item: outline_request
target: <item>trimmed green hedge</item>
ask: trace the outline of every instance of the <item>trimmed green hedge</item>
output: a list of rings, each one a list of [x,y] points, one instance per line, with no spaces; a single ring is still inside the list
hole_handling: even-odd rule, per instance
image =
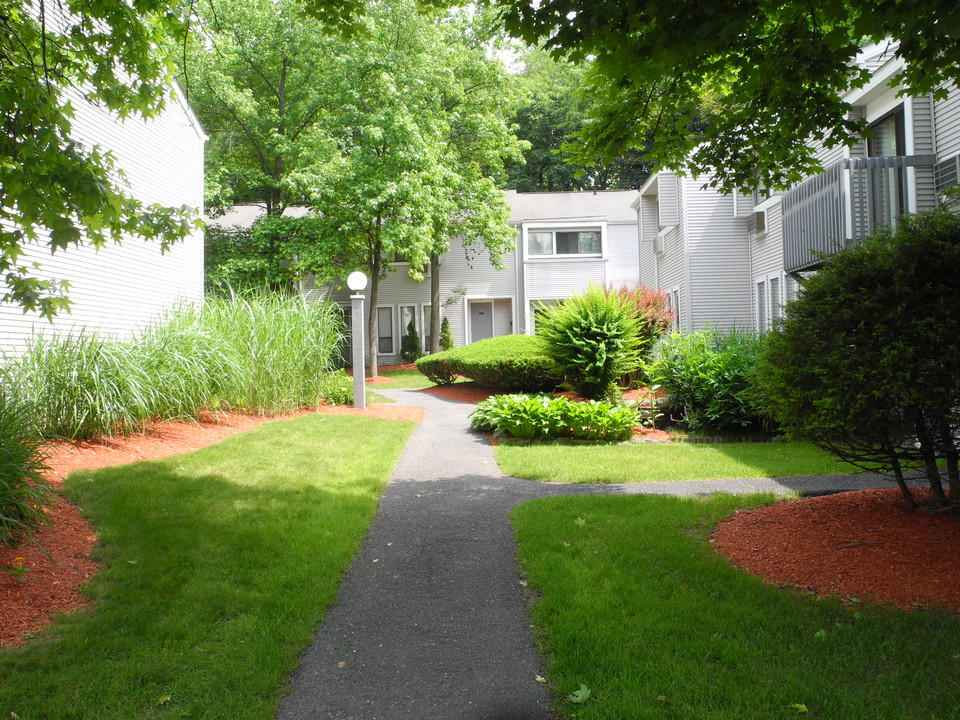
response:
[[[484,340],[459,348],[421,358],[416,364],[419,371],[438,384],[450,384],[459,376],[467,377],[484,386],[511,391],[539,392],[552,390],[559,386],[563,379],[563,374],[559,367],[546,353],[542,340],[536,336],[518,335],[508,335]]]

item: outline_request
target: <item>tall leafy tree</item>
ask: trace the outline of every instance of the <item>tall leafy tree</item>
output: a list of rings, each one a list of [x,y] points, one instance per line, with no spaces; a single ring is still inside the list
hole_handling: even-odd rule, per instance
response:
[[[521,57],[522,70],[514,76],[513,81],[524,95],[513,116],[518,136],[530,144],[524,152],[524,161],[509,164],[508,186],[522,192],[627,189],[640,187],[651,171],[642,150],[626,149],[610,160],[588,159],[579,138],[587,123],[590,98],[579,91],[584,83],[585,67],[562,59],[556,59],[543,50],[530,48]]]
[[[640,148],[651,137],[650,160],[660,166],[713,174],[713,183],[724,187],[785,186],[820,168],[808,145],[811,138],[830,146],[852,144],[865,129],[863,120],[851,116],[840,94],[869,82],[869,69],[857,64],[858,54],[869,44],[890,42],[907,64],[899,79],[910,94],[934,93],[943,97],[947,81],[960,81],[960,6],[950,0],[903,3],[881,0],[850,0],[840,3],[785,3],[772,0],[719,0],[706,5],[676,0],[495,0],[504,12],[507,29],[530,43],[541,42],[556,55],[589,64],[585,89],[593,101],[589,121],[580,134],[585,146],[584,156],[614,159],[627,147]],[[700,127],[692,120],[702,117],[705,121]]]
[[[304,15],[303,4],[295,0],[202,0],[196,6],[195,30],[183,59],[183,79],[189,98],[210,137],[207,156],[207,186],[210,205],[231,205],[237,202],[262,202],[268,216],[280,216],[288,205],[304,201],[304,190],[295,183],[298,174],[329,157],[332,150],[318,120],[330,104],[324,59],[337,53],[344,40],[332,37],[320,22]]]
[[[338,157],[313,178],[312,203],[334,233],[350,247],[357,262],[371,276],[368,334],[376,339],[379,284],[397,256],[402,254],[415,278],[421,277],[431,260],[435,278],[439,272],[438,260],[454,235],[464,235],[467,244],[482,240],[495,262],[513,236],[506,224],[509,209],[490,174],[502,167],[502,156],[518,146],[505,124],[496,102],[494,62],[487,60],[464,32],[463,19],[448,13],[417,13],[415,5],[405,0],[394,0],[371,9],[367,41],[354,43],[349,52],[330,60],[329,70],[339,103],[325,117],[326,128],[337,144]],[[371,341],[370,370],[376,376],[379,350]],[[439,306],[432,313],[439,323]],[[439,326],[431,334],[439,338]]]

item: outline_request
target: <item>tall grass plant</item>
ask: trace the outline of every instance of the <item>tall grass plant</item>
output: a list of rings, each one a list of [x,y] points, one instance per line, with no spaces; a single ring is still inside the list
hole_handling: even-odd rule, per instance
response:
[[[154,419],[197,418],[204,409],[273,414],[322,403],[333,367],[333,357],[342,335],[342,318],[336,306],[272,294],[250,294],[210,299],[201,307],[186,305],[172,311],[159,322],[144,329],[133,341],[120,341],[101,334],[80,331],[57,335],[35,335],[22,356],[7,358],[3,368],[5,385],[35,409],[34,424],[36,433],[73,439],[138,431]]]

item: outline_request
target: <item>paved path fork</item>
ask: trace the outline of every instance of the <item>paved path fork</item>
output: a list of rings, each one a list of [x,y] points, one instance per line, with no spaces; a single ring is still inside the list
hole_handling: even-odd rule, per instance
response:
[[[535,677],[544,674],[532,634],[515,561],[515,543],[508,512],[523,501],[549,495],[645,492],[664,494],[701,495],[724,490],[746,492],[803,489],[823,492],[877,485],[878,480],[846,477],[691,483],[648,483],[620,486],[572,485],[533,482],[506,477],[499,471],[485,437],[469,431],[467,418],[473,406],[410,390],[378,391],[405,405],[425,407],[428,414],[413,434],[398,463],[361,550],[340,588],[337,604],[331,607],[292,680],[292,690],[281,706],[277,720],[546,720],[551,717],[549,691]]]

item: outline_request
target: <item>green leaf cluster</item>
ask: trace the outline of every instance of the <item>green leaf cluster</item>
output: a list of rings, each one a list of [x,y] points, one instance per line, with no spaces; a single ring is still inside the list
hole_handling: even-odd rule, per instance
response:
[[[960,282],[955,270],[960,259],[960,217],[942,208],[935,211],[900,218],[896,230],[882,230],[861,243],[827,260],[823,268],[804,282],[802,294],[786,308],[786,316],[779,330],[768,335],[757,376],[759,394],[773,419],[792,434],[809,437],[823,449],[868,470],[893,472],[909,502],[913,503],[902,477],[907,468],[922,470],[939,505],[949,504],[941,486],[939,462],[945,465],[950,486],[950,505],[960,502]]]
[[[725,332],[712,329],[686,334],[675,333],[661,339],[654,349],[652,359],[646,364],[645,371],[650,382],[667,390],[670,396],[670,411],[672,419],[685,422],[692,430],[704,429],[722,431],[763,428],[764,417],[751,392],[751,375],[759,361],[763,341],[756,336],[733,329]]]
[[[593,441],[622,441],[631,438],[633,427],[641,423],[636,408],[608,403],[591,401],[584,402],[574,401],[562,396],[511,394],[493,396],[479,403],[476,410],[471,415],[471,427],[482,431],[503,433],[516,438],[546,440],[565,437]]]
[[[437,384],[449,384],[458,376],[467,377],[486,387],[516,392],[528,392],[551,391],[561,384],[563,377],[563,372],[555,361],[547,354],[545,345],[539,337],[523,335],[507,335],[484,340],[451,350],[426,356],[417,361],[417,369]]]
[[[934,0],[922,3],[878,3],[868,0],[811,4],[756,0],[717,0],[707,9],[689,2],[636,0],[499,0],[510,33],[588,67],[583,93],[592,100],[588,122],[580,133],[582,159],[619,158],[626,148],[645,148],[652,165],[712,174],[711,182],[727,189],[786,186],[819,169],[812,141],[830,147],[853,144],[861,137],[867,123],[855,116],[840,94],[868,83],[871,73],[860,52],[874,42],[878,53],[885,48],[906,61],[906,68],[893,82],[902,84],[908,94],[945,96],[951,82],[960,82],[960,8],[950,0]]]
[[[579,396],[590,399],[598,399],[620,397],[615,381],[639,367],[642,351],[641,322],[632,299],[627,296],[593,285],[583,293],[552,306],[541,306],[537,321],[537,336],[542,338],[547,354],[554,359],[564,372],[565,380]]]

